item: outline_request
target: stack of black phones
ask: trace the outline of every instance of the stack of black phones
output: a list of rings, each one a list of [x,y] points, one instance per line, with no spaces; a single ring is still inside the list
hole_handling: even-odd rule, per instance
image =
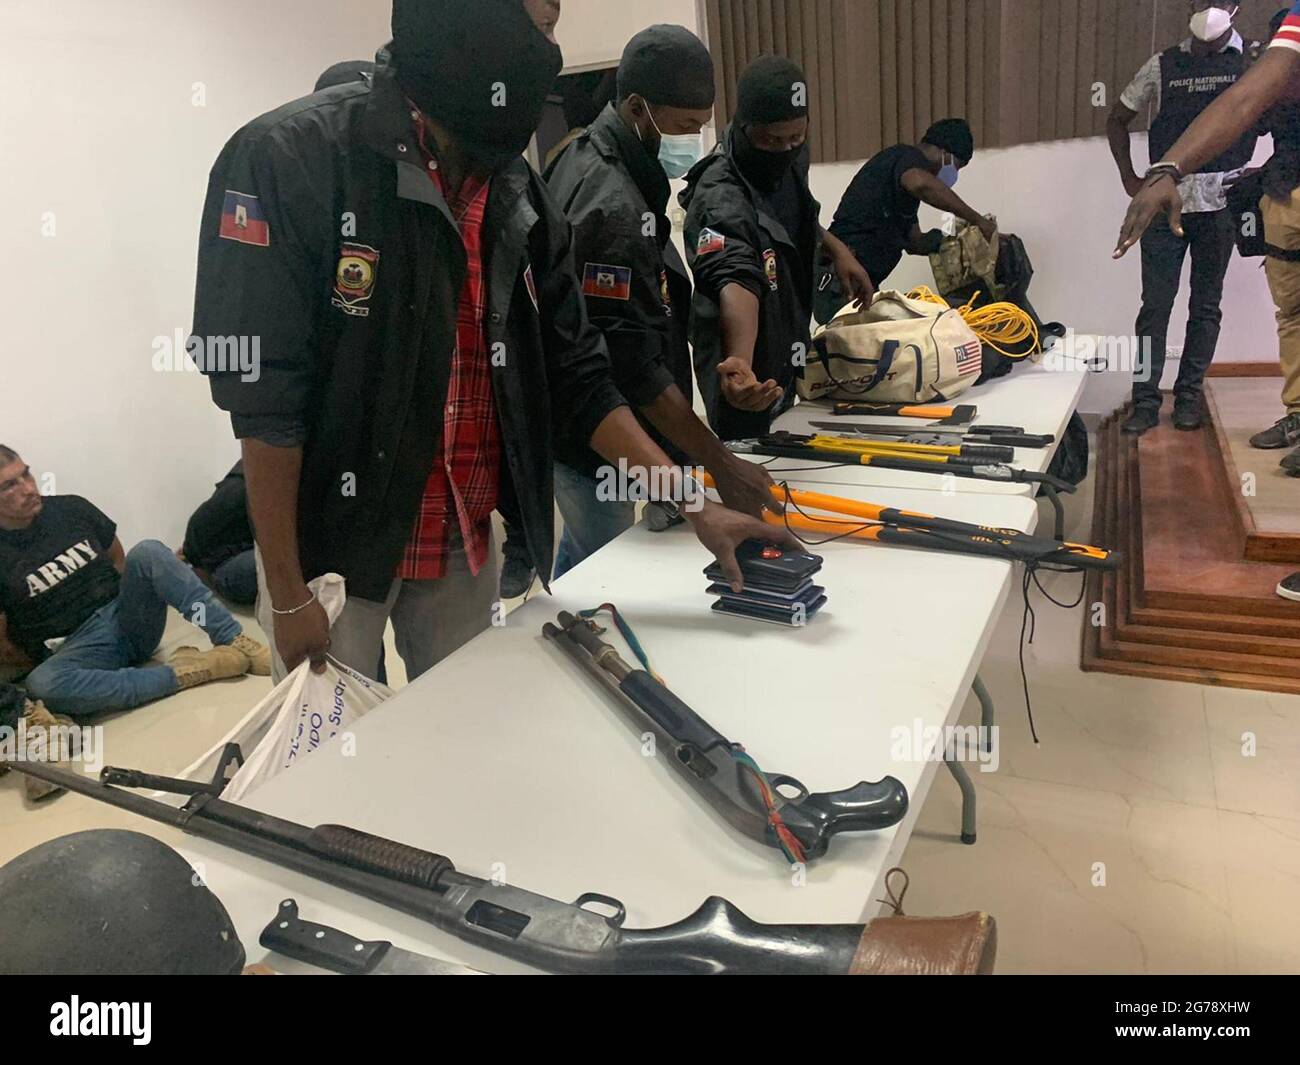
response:
[[[814,583],[813,577],[822,567],[823,557],[799,551],[794,551],[751,539],[740,545],[736,552],[744,580],[744,590],[739,593],[733,592],[717,561],[703,571],[712,583],[707,592],[720,598],[712,606],[713,611],[796,627],[807,623],[828,600],[824,588]]]

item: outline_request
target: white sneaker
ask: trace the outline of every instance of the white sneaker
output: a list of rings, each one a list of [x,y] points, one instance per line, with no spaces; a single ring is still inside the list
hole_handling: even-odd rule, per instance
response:
[[[1281,597],[1293,601],[1300,602],[1300,573],[1296,573],[1284,579],[1277,587],[1276,592]]]

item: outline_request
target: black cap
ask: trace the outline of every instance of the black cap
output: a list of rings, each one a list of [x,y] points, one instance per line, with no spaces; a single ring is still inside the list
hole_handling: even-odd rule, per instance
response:
[[[970,125],[964,118],[947,118],[934,123],[925,134],[922,141],[949,152],[964,164],[969,163],[974,154],[974,140]]]
[[[679,25],[658,24],[638,33],[629,42],[624,50],[617,74],[617,98],[620,102],[635,93],[653,105],[701,109],[712,108],[716,93],[713,60],[703,42],[691,31]]]

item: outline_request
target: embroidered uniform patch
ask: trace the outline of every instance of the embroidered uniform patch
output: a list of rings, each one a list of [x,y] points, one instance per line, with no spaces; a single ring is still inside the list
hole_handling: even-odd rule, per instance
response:
[[[778,266],[776,253],[774,249],[768,249],[763,252],[764,262],[764,272],[771,290],[778,291]]]
[[[266,248],[270,243],[270,229],[258,197],[231,190],[225,190],[219,234],[220,238]]]
[[[982,369],[982,344],[977,340],[973,340],[955,349],[957,360],[957,372],[962,376],[979,373]]]
[[[626,267],[606,264],[586,263],[583,282],[583,294],[589,296],[630,302],[631,296],[632,270]]]
[[[336,274],[332,305],[351,315],[365,317],[369,315],[370,309],[367,305],[373,293],[380,253],[372,247],[357,243],[344,243],[341,248]]]
[[[661,299],[666,317],[672,317],[672,305],[668,281],[668,275],[666,269],[661,269],[660,286]]]
[[[725,247],[726,239],[723,235],[711,229],[706,227],[700,233],[697,243],[697,255],[701,256],[720,251]]]

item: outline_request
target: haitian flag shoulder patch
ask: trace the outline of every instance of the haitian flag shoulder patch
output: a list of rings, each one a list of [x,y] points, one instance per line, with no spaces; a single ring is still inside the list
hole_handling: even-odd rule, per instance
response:
[[[716,231],[706,227],[701,230],[697,243],[697,255],[701,256],[723,250],[727,239]]]
[[[221,238],[261,247],[268,247],[270,243],[270,229],[258,197],[232,190],[225,190],[219,234]]]
[[[616,265],[593,263],[586,263],[583,280],[583,295],[625,301],[631,300],[632,269]]]

